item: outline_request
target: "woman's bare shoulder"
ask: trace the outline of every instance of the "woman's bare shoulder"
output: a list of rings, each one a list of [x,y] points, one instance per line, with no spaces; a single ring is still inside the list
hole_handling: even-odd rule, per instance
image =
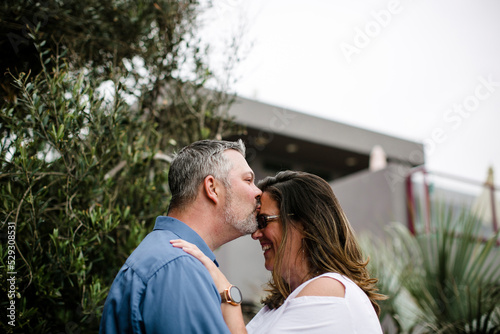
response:
[[[312,281],[305,286],[296,297],[296,298],[304,296],[325,296],[338,297],[345,298],[345,286],[339,281],[333,278],[329,277],[321,277]]]

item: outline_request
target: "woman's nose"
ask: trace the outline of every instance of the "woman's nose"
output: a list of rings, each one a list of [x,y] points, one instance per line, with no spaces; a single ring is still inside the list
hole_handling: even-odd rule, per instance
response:
[[[257,240],[262,237],[263,233],[262,235],[261,229],[257,229],[256,231],[251,234],[252,239]]]

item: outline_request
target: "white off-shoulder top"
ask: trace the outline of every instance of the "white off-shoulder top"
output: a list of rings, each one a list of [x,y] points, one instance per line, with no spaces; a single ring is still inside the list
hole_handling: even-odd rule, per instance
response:
[[[248,332],[253,334],[260,333],[335,333],[351,334],[372,333],[382,334],[381,326],[377,315],[369,299],[362,289],[349,279],[337,273],[325,273],[303,283],[290,294],[281,307],[271,310],[266,306],[260,310],[256,316],[246,326]],[[324,296],[306,296],[296,297],[307,284],[320,277],[329,277],[337,280],[345,286],[345,298]]]

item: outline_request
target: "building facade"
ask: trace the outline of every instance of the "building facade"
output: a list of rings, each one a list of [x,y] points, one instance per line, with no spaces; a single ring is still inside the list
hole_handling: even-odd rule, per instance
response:
[[[229,112],[236,122],[247,128],[243,135],[224,138],[230,140],[242,138],[247,147],[247,160],[256,174],[256,180],[260,180],[269,175],[274,175],[281,170],[301,170],[319,175],[330,183],[356,232],[361,233],[369,232],[373,235],[382,235],[384,225],[396,220],[406,223],[405,186],[405,177],[410,169],[424,164],[424,153],[422,144],[390,136],[345,124],[308,115],[295,111],[239,97]],[[249,236],[244,236],[227,244],[215,251],[222,270],[227,276],[229,280],[240,287],[247,303],[258,303],[263,293],[263,288],[269,277],[269,272],[265,271],[261,245]],[[375,147],[383,148],[385,166],[378,167],[376,171],[370,168],[370,160]]]

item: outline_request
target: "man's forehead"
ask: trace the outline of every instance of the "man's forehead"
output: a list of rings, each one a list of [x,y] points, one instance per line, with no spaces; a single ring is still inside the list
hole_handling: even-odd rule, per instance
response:
[[[244,165],[248,165],[245,158],[244,157],[241,153],[237,151],[232,149],[225,150],[223,154],[234,164],[235,162]]]
[[[239,152],[235,150],[230,149],[223,152],[232,163],[232,168],[230,169],[234,172],[241,173],[239,174],[247,173],[252,175],[253,176],[254,174],[252,170],[249,166],[246,160],[243,155]]]

